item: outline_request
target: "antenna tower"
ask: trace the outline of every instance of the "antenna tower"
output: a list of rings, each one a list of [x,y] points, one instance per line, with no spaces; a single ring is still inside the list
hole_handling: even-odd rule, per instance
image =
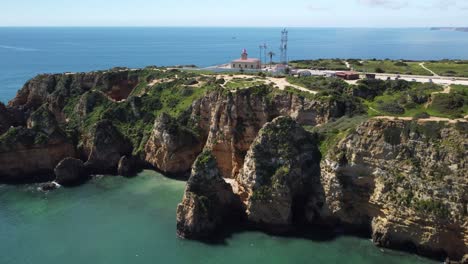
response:
[[[288,43],[288,32],[286,28],[281,32],[281,44],[280,49],[281,53],[280,58],[281,63],[287,65],[288,63],[288,57],[287,53]]]

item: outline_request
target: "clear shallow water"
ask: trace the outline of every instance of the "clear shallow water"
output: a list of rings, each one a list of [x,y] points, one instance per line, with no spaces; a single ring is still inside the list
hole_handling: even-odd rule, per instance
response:
[[[408,263],[435,263],[429,260],[413,255],[387,250],[383,251],[373,246],[369,240],[352,237],[343,237],[327,242],[318,242],[302,239],[274,237],[258,232],[247,232],[236,234],[221,245],[208,245],[203,243],[178,239],[175,234],[175,210],[183,195],[185,183],[169,179],[150,171],[145,171],[136,178],[106,177],[94,180],[83,186],[70,189],[62,189],[46,194],[36,191],[34,185],[26,186],[10,186],[0,185],[0,264],[45,263],[49,264],[62,263],[76,264],[89,263],[196,263],[212,264],[233,263],[359,263],[403,264]]]
[[[87,71],[110,68],[116,66],[141,67],[153,65],[195,64],[201,66],[209,66],[225,63],[239,56],[241,49],[247,48],[251,56],[259,57],[258,45],[265,42],[279,57],[280,28],[274,28],[0,28],[0,101],[6,102],[13,98],[19,88],[29,79],[40,73]],[[367,58],[416,59],[423,60],[448,58],[457,59],[468,59],[468,33],[452,31],[431,31],[427,29],[347,29],[325,28],[290,28],[289,59],[326,58]]]

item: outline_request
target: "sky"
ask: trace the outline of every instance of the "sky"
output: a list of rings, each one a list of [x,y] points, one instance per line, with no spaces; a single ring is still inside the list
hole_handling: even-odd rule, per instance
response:
[[[163,26],[258,27],[416,27],[447,26],[468,27],[468,0],[289,0],[285,1],[271,0],[228,0],[81,0],[0,0],[0,26]]]

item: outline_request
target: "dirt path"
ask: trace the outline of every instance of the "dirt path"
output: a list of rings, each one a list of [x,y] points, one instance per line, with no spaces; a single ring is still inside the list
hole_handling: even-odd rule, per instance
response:
[[[317,91],[313,91],[303,87],[289,83],[286,79],[287,78],[277,78],[267,77],[267,79],[268,81],[273,83],[278,86],[280,90],[285,90],[287,86],[288,87],[291,87],[295,89],[313,94],[317,94],[318,93]]]
[[[420,63],[419,65],[424,69],[432,74],[433,74],[433,76],[437,77],[441,77],[440,76],[431,70],[427,68],[424,64],[425,63]]]
[[[433,92],[432,95],[439,94],[449,94],[451,91],[451,86],[449,85],[445,85],[444,88],[444,90],[440,92]]]
[[[433,122],[447,122],[451,123],[464,122],[468,122],[468,121],[465,116],[465,119],[460,118],[458,119],[453,119],[438,117],[432,117],[428,118],[418,119],[417,120],[418,123]],[[376,116],[378,117],[373,117],[373,119],[377,119],[394,120],[403,120],[410,121],[414,119],[411,117],[404,117],[386,116]]]
[[[279,78],[267,77],[264,79],[254,77],[256,76],[246,75],[235,75],[231,76],[227,75],[218,75],[218,78],[222,78],[227,82],[231,81],[236,78],[247,79],[252,78],[259,81],[263,81],[267,84],[269,83],[273,83],[281,90],[285,90],[287,86],[288,87],[291,87],[295,89],[313,94],[317,94],[318,92],[317,91],[313,91],[303,87],[289,83],[286,78]]]
[[[351,66],[349,62],[347,61],[343,61],[348,69],[351,69]]]

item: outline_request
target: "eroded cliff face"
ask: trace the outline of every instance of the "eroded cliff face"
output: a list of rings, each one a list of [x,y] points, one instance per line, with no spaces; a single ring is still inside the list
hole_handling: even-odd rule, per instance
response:
[[[289,116],[301,124],[313,126],[325,123],[332,118],[337,118],[352,112],[345,104],[332,100],[327,101],[308,99],[293,93],[281,92],[269,87],[259,86],[231,92],[218,90],[210,92],[206,95],[192,104],[189,121],[191,130],[197,131],[197,142],[191,141],[192,151],[174,151],[173,147],[177,147],[180,141],[184,140],[179,132],[167,133],[167,129],[162,129],[166,133],[161,133],[161,123],[157,121],[151,137],[146,147],[146,160],[165,172],[172,173],[177,173],[182,159],[182,168],[186,171],[196,158],[193,154],[200,151],[199,147],[212,152],[218,162],[219,168],[224,178],[235,178],[244,164],[245,156],[260,129],[268,122],[279,116]],[[157,160],[162,160],[158,157],[167,157],[162,159],[163,164],[157,164]],[[164,142],[163,136],[170,141]]]
[[[8,107],[15,109],[20,109],[27,117],[33,112],[44,104],[47,103],[50,110],[60,122],[65,122],[65,117],[63,110],[66,105],[68,99],[84,93],[91,90],[99,90],[106,94],[110,99],[118,101],[125,99],[138,84],[141,80],[138,79],[138,71],[122,70],[120,71],[94,72],[84,73],[62,74],[45,74],[37,76],[26,83],[18,92],[15,98],[9,102]]]
[[[94,173],[107,173],[114,174],[117,172],[119,161],[122,156],[131,155],[132,151],[132,147],[130,143],[114,126],[109,120],[104,120],[97,123],[83,141],[82,151],[85,156],[87,161],[85,165],[88,169]]]
[[[146,156],[145,160],[166,174],[182,175],[190,170],[196,158],[201,151],[203,147],[202,143],[198,137],[194,132],[180,125],[175,118],[163,113],[155,122],[151,136],[146,144],[145,149]]]
[[[217,166],[217,162],[211,152],[205,150],[196,160],[193,166],[190,177],[187,183],[187,187],[181,204],[178,205],[177,212],[177,232],[179,236],[187,238],[196,238],[198,239],[209,238],[215,235],[216,231],[231,221],[238,222],[242,215],[242,208],[240,200],[233,192],[232,188],[229,184],[225,182]]]
[[[322,183],[325,191],[326,201],[325,217],[334,218],[351,225],[366,225],[371,227],[373,240],[376,245],[407,250],[413,249],[424,255],[448,255],[451,259],[460,260],[468,251],[468,230],[467,203],[468,199],[467,136],[468,128],[466,123],[453,124],[428,122],[419,124],[415,121],[383,120],[374,119],[363,124],[338,144],[322,162]]]
[[[127,140],[110,123],[100,122],[95,130],[82,129],[86,126],[92,127],[93,123],[85,124],[84,116],[90,113],[94,107],[103,107],[105,101],[114,102],[127,98],[130,93],[140,81],[138,71],[124,70],[114,71],[67,74],[48,74],[40,75],[28,81],[13,100],[6,106],[0,103],[0,181],[14,182],[23,181],[41,181],[53,177],[54,169],[57,164],[65,158],[81,156],[76,151],[78,141],[82,141],[81,149],[84,154],[84,161],[88,160],[88,166],[94,173],[113,171],[117,171],[117,164],[122,155],[131,154],[131,147]],[[76,120],[76,125],[80,126],[79,131],[69,128],[70,117]],[[76,108],[66,109],[68,104],[72,105],[73,99],[78,101]]]
[[[75,148],[62,131],[58,128],[49,132],[47,134],[37,129],[28,129],[22,127],[11,129],[2,136],[3,140],[0,146],[0,182],[7,182],[36,181],[42,181],[53,178],[53,171],[55,167],[63,158],[70,157],[74,157],[76,154]]]
[[[317,147],[318,143],[314,137],[297,123],[289,117],[278,117],[263,127],[248,152],[243,168],[237,178],[240,187],[239,194],[243,199],[246,206],[248,220],[260,226],[284,229],[290,228],[294,223],[301,224],[311,221],[318,217],[324,202],[324,194],[320,182],[320,163],[321,155]]]

